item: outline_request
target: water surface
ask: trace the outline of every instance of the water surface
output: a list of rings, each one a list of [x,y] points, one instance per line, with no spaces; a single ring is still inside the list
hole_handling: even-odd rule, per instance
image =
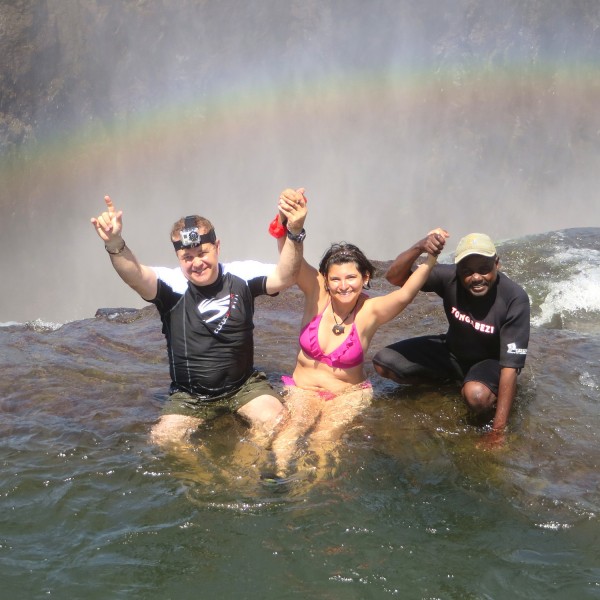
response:
[[[586,273],[588,279],[598,276],[598,229],[557,232],[512,241],[499,248],[511,275],[524,282],[532,299],[535,323],[527,366],[522,375],[507,445],[497,453],[476,448],[484,429],[471,423],[454,387],[398,388],[373,375],[376,402],[354,422],[326,465],[319,465],[307,449],[295,478],[283,486],[262,485],[259,475],[269,456],[246,439],[244,425],[229,417],[207,425],[196,435],[193,463],[166,456],[149,444],[147,435],[160,410],[167,387],[165,348],[154,307],[139,311],[103,310],[94,318],[58,325],[36,322],[1,327],[0,442],[0,571],[6,598],[319,598],[327,599],[404,598],[516,599],[600,598],[598,392],[600,381],[600,313],[596,298],[572,283]],[[257,308],[256,364],[275,382],[293,366],[301,297],[292,289],[276,299],[260,299]],[[444,319],[437,298],[421,294],[417,301],[377,335],[369,355],[386,342],[425,331],[444,331]],[[387,289],[378,278],[373,293]]]

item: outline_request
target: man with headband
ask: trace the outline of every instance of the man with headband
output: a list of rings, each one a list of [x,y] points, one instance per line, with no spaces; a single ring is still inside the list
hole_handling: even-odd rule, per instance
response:
[[[190,434],[202,423],[223,414],[235,412],[248,422],[255,437],[263,441],[272,434],[284,411],[278,395],[270,386],[264,373],[255,371],[253,364],[253,328],[254,298],[260,295],[273,295],[295,283],[302,258],[306,204],[302,198],[295,202],[279,203],[278,209],[287,216],[287,237],[277,265],[268,275],[242,277],[225,271],[219,260],[220,242],[210,221],[197,215],[182,218],[173,225],[171,239],[188,286],[168,282],[168,277],[161,277],[161,269],[141,265],[122,238],[122,211],[117,211],[107,195],[106,210],[99,216],[91,220],[119,276],[144,299],[154,304],[159,311],[167,344],[171,381],[170,395],[159,420],[152,430],[153,442],[163,446],[185,442]]]
[[[398,383],[409,384],[453,380],[461,381],[461,393],[470,410],[477,415],[493,417],[492,430],[485,439],[492,446],[503,442],[505,429],[516,392],[518,374],[525,364],[530,332],[530,303],[526,292],[499,270],[499,258],[492,240],[486,234],[472,233],[461,239],[456,250],[454,264],[439,264],[434,267],[421,291],[436,293],[441,297],[449,326],[447,333],[442,335],[431,335],[399,341],[379,351],[373,358],[376,371],[382,376]],[[386,273],[387,280],[394,285],[403,285],[410,273],[414,263],[423,252],[442,251],[446,238],[438,233],[431,234],[397,257]]]

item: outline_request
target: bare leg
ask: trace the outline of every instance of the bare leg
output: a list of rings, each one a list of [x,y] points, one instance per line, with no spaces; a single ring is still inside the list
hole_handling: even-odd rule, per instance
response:
[[[372,391],[371,387],[354,386],[344,393],[328,401],[314,392],[297,388],[289,388],[286,405],[290,414],[285,426],[273,444],[280,473],[285,474],[298,451],[298,441],[308,438],[308,451],[316,455],[319,467],[318,478],[323,478],[325,465],[337,447],[337,443],[349,424],[372,402]]]
[[[373,393],[371,387],[359,387],[355,386],[331,400],[325,401],[321,410],[321,418],[315,430],[311,436],[311,440],[318,442],[337,442],[346,430],[350,423],[371,404]]]
[[[274,440],[272,447],[276,462],[278,475],[285,476],[288,472],[295,455],[298,450],[298,442],[303,439],[310,430],[314,428],[320,417],[321,407],[323,400],[312,392],[289,386],[287,390],[286,401],[287,415],[277,436]]]
[[[159,420],[153,427],[151,431],[151,441],[155,444],[161,447],[170,447],[185,446],[189,447],[189,436],[203,423],[203,419],[189,416],[174,414],[162,415]]]
[[[327,467],[334,467],[337,462],[337,458],[341,438],[355,418],[360,414],[371,404],[373,393],[370,387],[364,388],[356,386],[331,400],[324,401],[321,413],[321,418],[309,439],[309,448],[316,456],[318,460],[318,469],[319,479],[328,475]]]
[[[277,397],[269,395],[262,395],[249,402],[240,408],[237,413],[249,423],[250,427],[250,437],[256,444],[262,447],[267,447],[271,441],[286,412],[284,406]]]
[[[477,381],[468,381],[462,388],[461,393],[471,412],[478,417],[484,418],[489,417],[493,414],[497,398],[495,394],[486,386],[482,383]]]
[[[198,458],[197,449],[190,441],[190,436],[205,421],[199,418],[175,414],[168,414],[160,417],[159,421],[153,426],[150,435],[151,442],[159,447],[165,452],[175,457],[185,470],[177,474],[183,478],[208,483],[212,480],[212,474],[201,468]]]

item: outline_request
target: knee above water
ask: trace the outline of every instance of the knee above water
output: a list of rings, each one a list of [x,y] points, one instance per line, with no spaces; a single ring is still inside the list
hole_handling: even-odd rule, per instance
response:
[[[152,442],[158,445],[162,445],[174,442],[179,442],[185,440],[194,429],[201,423],[201,419],[179,415],[164,415],[159,420],[152,428],[150,434],[150,438]]]
[[[471,409],[477,412],[483,412],[491,410],[493,408],[496,398],[489,388],[477,382],[470,382],[463,387],[462,395]]]
[[[374,362],[373,365],[376,372],[382,377],[389,377],[389,373],[388,369],[379,364]]]

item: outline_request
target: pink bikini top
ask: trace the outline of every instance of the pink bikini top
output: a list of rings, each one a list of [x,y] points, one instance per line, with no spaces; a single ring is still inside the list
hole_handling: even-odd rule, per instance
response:
[[[324,310],[313,318],[301,331],[299,338],[300,347],[309,358],[326,364],[334,368],[339,368],[346,369],[358,366],[364,362],[364,355],[358,332],[354,323],[352,325],[351,331],[347,338],[341,343],[339,347],[326,356],[319,345],[318,336],[319,327],[324,311],[329,306],[329,302]]]

